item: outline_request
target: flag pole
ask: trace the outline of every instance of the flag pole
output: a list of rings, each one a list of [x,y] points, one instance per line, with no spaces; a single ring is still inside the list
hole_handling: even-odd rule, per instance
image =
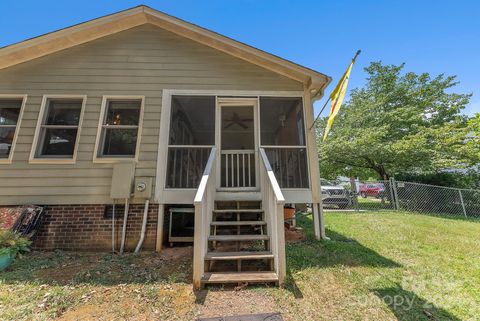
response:
[[[330,95],[329,97],[323,106],[313,122],[309,129],[310,131],[314,126],[315,124],[318,120],[321,114],[324,110],[326,107],[328,103],[331,99]],[[354,64],[357,58],[361,52],[360,48],[356,53],[354,57],[353,56],[352,61]]]
[[[329,102],[331,99],[331,97],[329,97],[325,103],[316,117],[314,121],[309,129],[310,130],[312,129],[319,118],[321,114],[326,107]]]

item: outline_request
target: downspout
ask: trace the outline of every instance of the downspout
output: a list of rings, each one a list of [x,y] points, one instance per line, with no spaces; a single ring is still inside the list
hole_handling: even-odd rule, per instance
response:
[[[126,236],[127,220],[128,218],[129,202],[127,197],[125,200],[125,208],[123,221],[122,236],[120,250],[120,254],[123,254],[124,252],[124,248]]]
[[[134,252],[137,253],[139,253],[144,241],[145,237],[146,229],[148,214],[149,205],[149,201],[148,198],[145,202],[143,217],[142,227],[141,232],[140,239],[136,247]]]

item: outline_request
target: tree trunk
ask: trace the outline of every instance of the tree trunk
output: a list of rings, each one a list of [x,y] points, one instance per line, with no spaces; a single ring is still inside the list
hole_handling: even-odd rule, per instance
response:
[[[380,178],[380,180],[383,180],[388,181],[389,179],[389,175],[386,171],[383,165],[376,165],[374,169],[378,174]]]

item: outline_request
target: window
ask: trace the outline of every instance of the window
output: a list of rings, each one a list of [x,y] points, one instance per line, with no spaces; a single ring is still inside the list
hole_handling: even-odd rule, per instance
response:
[[[215,96],[186,96],[174,95],[171,101],[171,110],[169,140],[167,163],[167,167],[166,188],[194,188],[198,187],[212,147],[215,143]]]
[[[99,126],[99,133],[97,136],[97,145],[95,157],[95,161],[122,159],[128,158],[137,159],[140,141],[140,136],[139,132],[141,127],[143,114],[142,115],[144,98],[140,97],[130,98],[132,97],[104,97],[104,101]]]
[[[74,162],[76,157],[84,106],[86,100],[86,96],[44,96],[44,97],[39,117],[30,161],[37,162],[56,160],[63,162]]]
[[[305,138],[305,132],[303,110],[303,103],[301,98],[283,97],[260,97],[260,128],[261,144],[264,148],[272,168],[281,188],[308,188],[309,184],[307,158],[307,152]]]
[[[19,124],[24,105],[25,97],[0,97],[0,162],[10,162],[13,156],[13,150],[18,132]]]

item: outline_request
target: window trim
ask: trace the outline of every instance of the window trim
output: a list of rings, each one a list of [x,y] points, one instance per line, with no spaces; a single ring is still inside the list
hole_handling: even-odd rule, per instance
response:
[[[40,109],[38,116],[35,132],[29,159],[29,163],[46,164],[75,164],[78,152],[81,131],[87,98],[87,95],[77,95],[49,94],[43,96]],[[37,157],[36,155],[39,142],[41,128],[46,116],[45,113],[49,99],[81,99],[82,103],[81,108],[76,139],[75,141],[74,152],[71,158],[55,157]]]
[[[145,96],[141,95],[103,95],[102,100],[100,115],[97,130],[96,138],[93,157],[93,163],[115,163],[129,161],[133,161],[138,162],[140,151],[141,138],[143,131],[144,106],[145,104]],[[140,107],[139,122],[137,128],[137,139],[135,153],[134,157],[99,157],[98,153],[101,143],[100,141],[105,119],[106,113],[107,103],[111,100],[136,100],[140,101]],[[129,127],[135,127],[132,125],[123,125]]]
[[[0,100],[7,99],[22,99],[22,103],[20,108],[20,112],[17,121],[14,136],[12,142],[11,148],[9,154],[7,158],[0,158],[0,164],[11,164],[13,159],[14,152],[19,133],[19,131],[23,117],[23,115],[27,99],[27,95],[25,93],[24,95],[20,94],[0,94]]]

